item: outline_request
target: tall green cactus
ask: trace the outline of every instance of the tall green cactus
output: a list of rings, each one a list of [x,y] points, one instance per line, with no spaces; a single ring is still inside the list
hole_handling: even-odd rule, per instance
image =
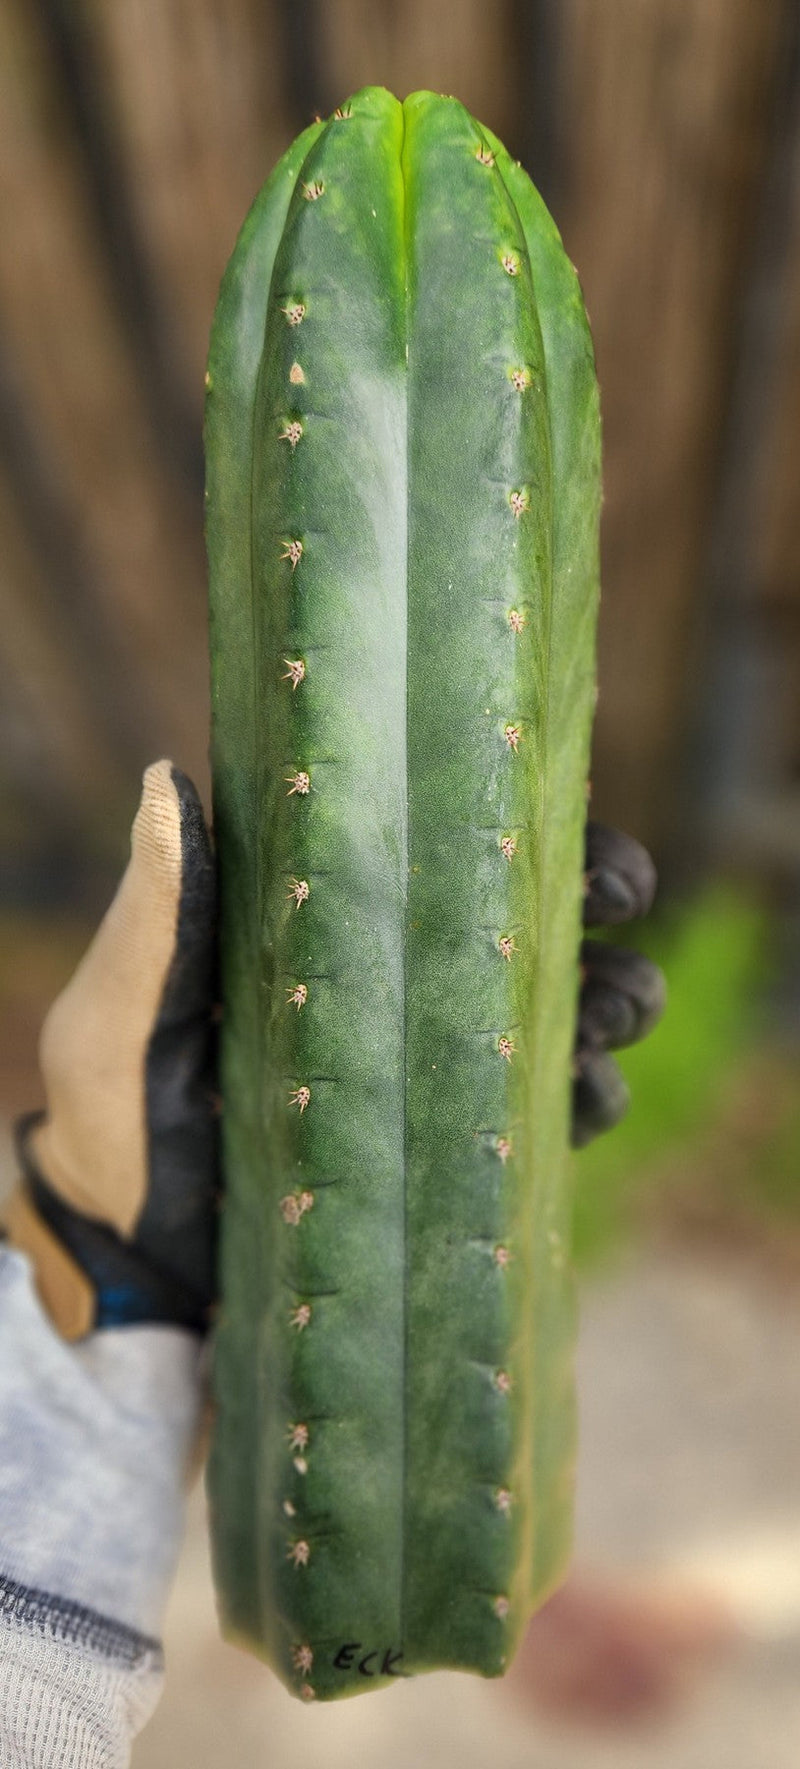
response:
[[[541,198],[498,140],[451,97],[368,88],[293,142],[254,204],[228,268],[216,312],[206,385],[215,817],[222,887],[224,1209],[221,1306],[215,1351],[216,1420],[209,1475],[216,1578],[225,1633],[263,1654],[299,1696],[328,1698],[443,1665],[501,1674],[533,1608],[561,1576],[569,1544],[574,1438],[567,1148],[597,583],[600,424],[591,343],[577,280]]]

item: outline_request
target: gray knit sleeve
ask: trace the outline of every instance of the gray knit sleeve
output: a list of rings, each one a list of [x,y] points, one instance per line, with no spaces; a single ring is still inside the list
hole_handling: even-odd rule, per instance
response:
[[[163,1656],[159,1642],[110,1621],[92,1611],[49,1594],[0,1578],[0,1761],[5,1769],[127,1769],[132,1741],[154,1711],[163,1686]]]
[[[154,1325],[106,1329],[70,1345],[60,1338],[38,1301],[27,1257],[0,1244],[0,1764],[3,1769],[119,1769],[129,1762],[131,1743],[156,1706],[164,1676],[159,1630],[182,1539],[189,1468],[205,1386],[205,1353],[199,1337],[178,1327]]]

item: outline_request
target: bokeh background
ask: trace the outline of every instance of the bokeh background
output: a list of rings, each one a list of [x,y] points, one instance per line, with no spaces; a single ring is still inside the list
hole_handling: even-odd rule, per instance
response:
[[[135,1769],[421,1764],[581,1769],[591,1761],[621,1769],[797,1769],[800,1726],[800,485],[800,10],[791,0],[0,0],[0,1119],[41,1102],[35,1055],[38,1021],[82,949],[123,865],[142,767],[169,754],[209,793],[201,422],[204,356],[218,281],[251,198],[294,133],[368,82],[454,93],[500,134],[543,191],[581,276],[596,342],[606,438],[600,681],[593,764],[593,812],[649,844],[663,880],[656,913],[627,937],[659,958],[670,980],[670,1011],[647,1045],[623,1059],[635,1100],[625,1126],[576,1160],[576,1248],[584,1291],[580,1368],[582,1431],[575,1575],[536,1623],[516,1671],[501,1685],[445,1676],[313,1714],[291,1702],[264,1667],[217,1641],[198,1490],[167,1630],[168,1695],[135,1749]]]

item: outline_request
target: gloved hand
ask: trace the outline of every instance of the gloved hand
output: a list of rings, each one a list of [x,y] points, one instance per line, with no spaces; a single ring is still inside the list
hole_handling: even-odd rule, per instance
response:
[[[194,785],[167,760],[148,767],[132,832],[131,859],[115,897],[79,967],[46,1016],[40,1042],[40,1062],[48,1109],[21,1119],[17,1132],[23,1179],[4,1212],[9,1239],[31,1258],[40,1297],[64,1339],[78,1340],[94,1328],[140,1322],[172,1323],[203,1331],[213,1299],[218,1162],[214,1105],[214,1035],[215,871],[202,809]]]
[[[40,1297],[63,1337],[75,1341],[98,1327],[137,1322],[173,1323],[204,1331],[213,1305],[218,1186],[217,1136],[213,1101],[215,904],[214,865],[200,802],[192,783],[166,760],[146,770],[142,800],[133,826],[131,859],[115,898],[79,967],[45,1019],[39,1052],[48,1110],[30,1115],[17,1127],[23,1179],[4,1214],[10,1240],[31,1258]],[[645,1035],[663,1010],[662,973],[641,955],[584,940],[573,1088],[573,1144],[580,1146],[619,1120],[628,1104],[627,1089],[607,1051]],[[655,870],[645,850],[630,838],[600,824],[587,824],[584,925],[615,924],[647,912],[655,890]]]

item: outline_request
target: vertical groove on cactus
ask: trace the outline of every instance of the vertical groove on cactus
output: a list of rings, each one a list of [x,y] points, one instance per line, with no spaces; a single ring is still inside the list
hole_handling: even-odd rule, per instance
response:
[[[597,574],[598,424],[591,348],[576,280],[540,199],[498,141],[454,100],[368,88],[292,145],[253,207],[225,278],[212,334],[207,411],[215,813],[222,885],[224,1147],[223,1296],[215,1356],[217,1418],[209,1474],[215,1570],[225,1631],[263,1653],[303,1699],[345,1694],[440,1664],[501,1673],[532,1609],[562,1571],[568,1543],[573,1444],[566,1154]]]
[[[406,384],[404,442],[405,453],[406,535],[406,645],[410,618],[409,567],[411,508],[410,414],[409,377],[411,289],[410,284],[410,215],[407,161],[408,119],[403,107],[401,141],[399,158],[401,191],[403,286],[402,335]],[[409,951],[405,941],[403,963],[403,1151],[402,1206],[403,1218],[402,1365],[405,1378],[411,1353],[410,1333],[408,1219],[409,1104],[408,1087]],[[397,1648],[405,1656],[405,1643],[408,1633],[407,1604],[407,1544],[409,1524],[409,1428],[407,1387],[403,1379],[401,1508],[398,1520],[400,1579]],[[404,825],[405,919],[409,920],[411,868],[410,839],[410,797],[406,786],[406,813]],[[410,697],[407,651],[406,657],[404,763],[408,778]]]

